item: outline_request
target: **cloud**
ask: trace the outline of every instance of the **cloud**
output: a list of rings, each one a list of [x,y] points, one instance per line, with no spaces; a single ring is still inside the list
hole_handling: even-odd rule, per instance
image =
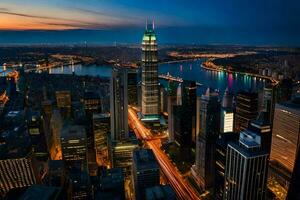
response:
[[[38,15],[25,14],[23,13],[12,12],[7,9],[3,8],[0,8],[0,14],[3,14],[16,16],[32,18],[36,19],[53,20],[57,21],[61,21],[65,23],[71,23],[69,24],[75,23],[83,25],[95,25],[95,23],[92,23],[84,21],[72,19],[61,18],[57,17],[53,17]]]
[[[9,9],[1,7],[0,6],[0,11],[7,12],[9,11]]]

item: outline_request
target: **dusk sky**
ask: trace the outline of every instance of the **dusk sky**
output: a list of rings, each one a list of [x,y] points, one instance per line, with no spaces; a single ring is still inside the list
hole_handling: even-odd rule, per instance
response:
[[[274,38],[269,43],[277,42],[279,45],[281,39],[285,43],[292,44],[291,38],[298,38],[300,31],[299,25],[300,23],[300,1],[296,0],[211,0],[207,1],[199,0],[153,0],[148,2],[140,0],[80,0],[80,1],[68,0],[1,0],[0,5],[0,28],[2,36],[6,36],[4,31],[27,30],[64,30],[69,29],[100,30],[109,32],[122,29],[124,31],[144,26],[146,19],[155,19],[157,26],[161,29],[176,29],[185,32],[201,32],[200,37],[206,31],[212,36],[208,38],[208,43],[217,42],[241,43],[248,37],[254,37],[257,44],[265,38],[269,39]],[[235,40],[230,39],[233,34],[236,35]],[[299,45],[299,38],[293,42]],[[185,42],[197,42],[195,39]],[[172,42],[173,38],[169,40],[164,42]],[[220,35],[224,32],[223,39]]]

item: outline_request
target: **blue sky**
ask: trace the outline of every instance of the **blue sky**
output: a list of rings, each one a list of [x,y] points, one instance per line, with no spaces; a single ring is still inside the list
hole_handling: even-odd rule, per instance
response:
[[[196,32],[207,31],[213,32],[212,35],[220,31],[224,31],[224,40],[232,35],[237,35],[237,37],[253,37],[263,41],[264,37],[274,38],[274,42],[281,39],[289,39],[290,44],[295,36],[295,43],[299,43],[296,37],[300,32],[300,0],[188,0],[154,0],[150,1],[138,0],[40,0],[1,0],[0,5],[0,30],[4,31],[21,30],[56,30],[77,29],[110,31],[123,29],[124,30],[139,27],[143,27],[147,18],[156,20],[156,26],[162,29],[172,29],[177,28],[187,32],[190,31]]]

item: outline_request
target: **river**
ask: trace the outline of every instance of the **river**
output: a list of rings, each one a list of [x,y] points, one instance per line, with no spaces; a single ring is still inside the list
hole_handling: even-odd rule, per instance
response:
[[[222,71],[220,72],[212,71],[201,68],[201,64],[206,59],[200,59],[196,60],[184,61],[169,63],[165,63],[159,64],[159,74],[165,74],[169,72],[172,76],[180,77],[186,80],[193,80],[203,84],[204,85],[198,88],[198,93],[203,94],[206,90],[208,86],[214,89],[218,89],[222,94],[228,86],[229,90],[235,93],[241,90],[252,90],[256,91],[264,87],[265,81],[258,78],[253,77],[236,73],[227,73]],[[92,65],[88,66],[78,65],[74,65],[75,75],[87,75],[103,77],[107,78],[111,76],[111,66],[107,65],[102,66]],[[65,67],[53,68],[48,73],[63,74],[72,74],[72,66],[63,66]],[[161,80],[162,85],[166,85],[166,81]]]

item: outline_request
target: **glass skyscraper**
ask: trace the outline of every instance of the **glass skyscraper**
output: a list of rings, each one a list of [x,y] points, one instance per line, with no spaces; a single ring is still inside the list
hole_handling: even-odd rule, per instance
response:
[[[219,95],[215,92],[211,92],[209,88],[208,88],[205,94],[197,98],[197,115],[196,138],[196,154],[195,165],[192,166],[191,172],[197,184],[203,189],[210,189],[214,186],[215,172],[214,164],[215,162],[215,142],[217,137],[219,133],[220,121],[220,108]]]
[[[114,140],[118,140],[127,139],[128,137],[128,95],[127,74],[127,70],[122,68],[114,67],[112,71],[112,76],[110,82],[110,102],[111,124],[111,139]]]
[[[158,72],[158,66],[157,49],[157,45],[156,36],[154,32],[154,24],[152,28],[146,27],[145,34],[144,32],[142,43],[142,109],[143,121],[154,121],[159,120],[159,95]]]
[[[252,199],[261,200],[265,199],[266,191],[267,172],[268,162],[268,158],[269,154],[265,151],[261,149],[261,137],[255,132],[251,131],[247,129],[247,130],[241,132],[240,135],[238,144],[233,142],[228,144],[227,149],[226,159],[225,176],[225,193],[224,199],[233,200],[250,200]]]

